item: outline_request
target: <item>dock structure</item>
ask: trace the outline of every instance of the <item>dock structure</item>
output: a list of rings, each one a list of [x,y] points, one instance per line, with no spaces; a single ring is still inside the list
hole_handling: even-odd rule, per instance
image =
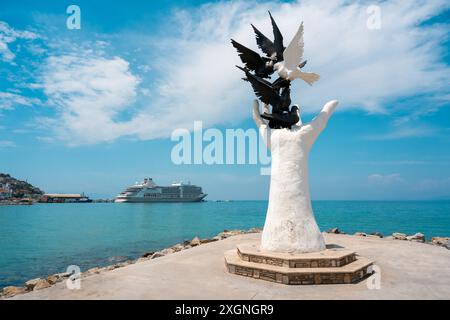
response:
[[[45,194],[41,197],[40,202],[47,203],[78,203],[91,202],[93,201],[83,194]]]

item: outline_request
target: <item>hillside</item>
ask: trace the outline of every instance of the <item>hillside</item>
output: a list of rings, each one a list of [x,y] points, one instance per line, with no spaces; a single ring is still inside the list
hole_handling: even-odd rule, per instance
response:
[[[13,197],[17,198],[28,197],[36,198],[45,193],[38,188],[32,185],[25,181],[21,181],[16,179],[12,177],[8,174],[0,173],[0,193],[6,194],[10,193]]]

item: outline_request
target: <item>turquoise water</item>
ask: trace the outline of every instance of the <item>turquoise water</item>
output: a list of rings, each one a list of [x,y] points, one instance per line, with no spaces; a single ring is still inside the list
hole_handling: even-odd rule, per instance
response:
[[[116,204],[110,203],[88,204],[39,204],[31,206],[0,206],[0,287],[11,285],[21,285],[29,279],[65,271],[66,267],[73,264],[80,266],[82,270],[97,266],[106,265],[125,258],[136,258],[145,252],[163,248],[196,236],[205,237],[213,236],[225,229],[244,229],[263,226],[267,205],[267,201],[238,201],[234,202],[218,202],[158,204]],[[317,220],[322,230],[334,227],[338,227],[348,233],[359,231],[368,232],[378,231],[387,234],[397,231],[407,233],[423,232],[427,237],[436,236],[450,236],[450,201],[422,202],[369,202],[347,201],[315,201],[313,205]]]

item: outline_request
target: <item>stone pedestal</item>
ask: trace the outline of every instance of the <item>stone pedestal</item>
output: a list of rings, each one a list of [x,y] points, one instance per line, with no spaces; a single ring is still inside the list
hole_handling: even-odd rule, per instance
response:
[[[246,244],[238,245],[237,249],[230,250],[225,253],[225,260],[228,271],[233,274],[290,285],[325,284],[345,284],[354,283],[359,281],[372,273],[372,269],[373,261],[366,258],[360,257],[353,251],[337,248],[329,248],[322,251],[310,253],[284,253],[272,252],[261,250],[258,242],[252,242]]]

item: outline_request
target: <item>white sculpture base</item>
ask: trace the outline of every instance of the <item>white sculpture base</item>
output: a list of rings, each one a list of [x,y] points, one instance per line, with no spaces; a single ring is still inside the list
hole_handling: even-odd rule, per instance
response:
[[[294,254],[290,253],[268,252],[259,249],[259,243],[251,241],[243,244],[238,245],[236,249],[228,250],[224,255],[227,268],[230,273],[248,277],[290,285],[344,284],[355,283],[360,281],[373,272],[373,261],[356,255],[354,251],[329,249],[316,253],[300,253]]]
[[[331,101],[325,105],[321,113],[308,124],[302,126],[301,121],[290,129],[278,129],[272,130],[262,123],[254,109],[254,116],[267,145],[271,150],[272,159],[269,201],[267,214],[261,241],[261,249],[266,251],[302,253],[315,252],[325,250],[325,242],[317,224],[312,210],[308,182],[308,156],[314,142],[325,127],[330,116],[337,104],[337,101]]]

